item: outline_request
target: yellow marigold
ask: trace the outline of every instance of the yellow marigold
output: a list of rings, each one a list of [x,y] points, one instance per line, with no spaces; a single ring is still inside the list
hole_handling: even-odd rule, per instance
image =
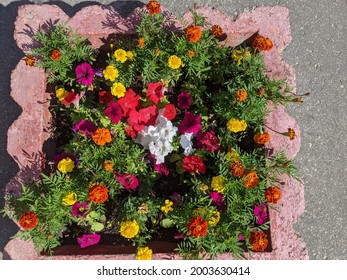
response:
[[[134,52],[132,51],[127,51],[126,54],[127,54],[127,58],[130,60],[133,60],[134,56]]]
[[[117,77],[118,79],[119,74],[118,70],[112,65],[108,65],[110,66],[107,66],[105,70],[103,70],[103,75],[106,80],[114,81]]]
[[[112,137],[110,132],[108,129],[104,128],[97,128],[97,130],[93,133],[92,138],[92,139],[94,142],[96,144],[100,146],[104,146],[105,144],[110,142],[112,141]]]
[[[55,93],[56,93],[56,97],[60,100],[58,101],[63,101],[68,94],[70,93],[63,88],[58,88]]]
[[[124,97],[126,90],[125,86],[122,83],[118,82],[116,83],[114,83],[111,88],[111,94],[119,98]]]
[[[227,161],[232,162],[239,161],[240,159],[240,157],[238,153],[233,149],[229,149],[227,155],[226,153],[226,157]]]
[[[136,237],[139,231],[139,226],[136,220],[132,220],[134,221],[126,221],[121,223],[119,232],[121,235],[122,236],[129,239]]]
[[[71,158],[67,157],[59,161],[58,166],[57,164],[57,169],[62,173],[67,173],[72,172],[75,166],[74,162]]]
[[[108,171],[112,171],[114,166],[114,163],[110,161],[104,161],[103,165],[105,170]]]
[[[227,126],[228,130],[235,133],[246,130],[247,126],[247,123],[243,120],[238,120],[233,118],[228,121]]]
[[[225,190],[225,186],[224,181],[225,183],[225,178],[223,176],[219,175],[220,176],[214,176],[212,179],[211,186],[213,189],[214,190],[220,193],[223,193]]]
[[[161,207],[161,211],[165,213],[166,214],[171,211],[173,211],[172,205],[173,207],[173,202],[167,199],[166,201],[165,199],[165,205]]]
[[[116,61],[118,61],[122,63],[124,63],[127,59],[127,52],[125,50],[121,49],[117,49],[114,53],[114,57],[116,58]]]
[[[75,192],[71,192],[69,193],[62,199],[62,203],[67,206],[70,206],[76,203],[77,199],[77,194]]]
[[[208,221],[209,225],[216,225],[220,220],[220,212],[216,210],[210,212],[210,217]]]
[[[236,91],[235,96],[237,100],[237,101],[242,102],[243,102],[247,99],[248,95],[247,91],[243,89],[240,89]]]
[[[202,190],[200,191],[204,192],[208,190],[208,185],[204,184],[203,184],[199,186],[199,190]]]
[[[233,60],[236,62],[238,63],[236,64],[240,64],[240,63],[243,58],[243,52],[240,50],[233,50],[231,55]]]
[[[136,257],[137,260],[151,260],[152,258],[152,250],[148,247],[142,247],[137,250]]]
[[[168,62],[168,66],[172,69],[177,69],[182,65],[182,61],[178,56],[174,55],[173,55],[169,57]]]
[[[149,212],[148,205],[144,203],[142,203],[138,208],[138,214],[147,214]]]

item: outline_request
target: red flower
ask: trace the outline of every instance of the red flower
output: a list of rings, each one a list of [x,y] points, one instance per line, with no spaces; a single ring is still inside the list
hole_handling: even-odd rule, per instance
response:
[[[233,163],[232,163],[230,167],[230,171],[233,176],[237,177],[241,177],[244,173],[244,167],[241,162],[237,161]]]
[[[61,57],[61,55],[59,51],[58,50],[54,50],[51,54],[52,59],[56,61],[60,59]]]
[[[130,111],[135,110],[139,105],[139,103],[140,95],[137,95],[130,87],[126,92],[124,97],[119,99],[118,102],[120,105],[123,111],[123,116],[129,116],[130,112]]]
[[[190,105],[191,107],[191,102],[192,96],[187,92],[182,92],[177,98],[178,103],[177,104],[180,109],[189,109]]]
[[[37,225],[38,221],[38,218],[37,218],[35,213],[30,211],[25,213],[20,217],[19,224],[24,230],[28,230],[33,228]]]
[[[108,104],[109,102],[113,100],[111,92],[104,91],[100,91],[102,92],[99,92],[99,102],[103,104]]]
[[[163,88],[163,86],[161,82],[156,82],[158,83],[149,83],[148,85],[148,89],[146,93],[148,99],[152,101],[156,104],[158,104],[160,100],[164,97]]]
[[[250,232],[250,237],[249,241],[252,246],[252,251],[262,252],[266,249],[268,245],[268,241],[267,237],[265,233],[261,231]]]
[[[125,132],[133,139],[137,137],[138,132],[131,126],[127,126],[129,127],[124,128]]]
[[[196,216],[190,220],[187,226],[189,231],[189,234],[192,236],[196,237],[196,238],[205,236],[207,233],[208,226],[208,222],[201,217],[200,216]]]
[[[198,148],[202,148],[206,149],[212,153],[212,152],[220,150],[219,141],[218,137],[215,135],[214,131],[208,131],[210,132],[203,133],[199,133],[196,138],[198,140],[197,145]]]
[[[205,174],[206,170],[206,167],[202,160],[199,156],[185,156],[187,157],[183,158],[183,162],[182,167],[183,169],[191,174],[199,173],[201,174]]]
[[[80,95],[76,94],[74,94],[76,93],[72,91],[70,92],[69,92],[67,96],[61,101],[61,103],[69,107],[71,104],[72,103],[80,99]]]
[[[128,120],[128,124],[132,127],[132,129],[138,132],[140,132],[143,130],[144,126],[154,125],[157,117],[157,109],[155,105],[149,107],[141,109],[138,111],[133,110],[131,111],[130,112]]]
[[[111,119],[112,124],[116,124],[121,120],[122,116],[122,110],[120,106],[117,102],[112,101],[108,103],[108,107],[104,110],[105,115]]]
[[[192,26],[188,26],[185,30],[185,33],[187,38],[189,42],[191,42],[195,43],[200,40],[202,33],[202,31],[200,27],[195,25],[190,25]]]
[[[160,5],[157,1],[153,0],[151,0],[146,6],[146,7],[150,14],[159,14],[160,12]]]
[[[88,197],[90,201],[94,202],[95,203],[104,203],[108,198],[108,189],[101,184],[97,184],[99,185],[96,185],[91,188],[90,188]]]
[[[174,105],[172,104],[168,104],[164,107],[164,111],[163,114],[166,119],[170,121],[174,119],[176,116],[176,110]]]

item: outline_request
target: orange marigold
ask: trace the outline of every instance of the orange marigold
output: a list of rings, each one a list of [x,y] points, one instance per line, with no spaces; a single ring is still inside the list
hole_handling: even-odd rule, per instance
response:
[[[241,162],[237,161],[233,163],[230,166],[230,171],[233,176],[237,177],[241,177],[244,173],[244,167]]]
[[[259,88],[258,91],[258,95],[260,96],[266,94],[266,90],[263,88]]]
[[[218,25],[213,25],[211,30],[213,35],[216,37],[221,37],[223,34],[223,29]]]
[[[268,245],[268,240],[266,234],[262,231],[255,231],[250,233],[250,237],[249,241],[252,246],[252,251],[264,252]]]
[[[295,131],[294,129],[290,128],[288,128],[288,135],[290,139],[290,140],[294,140],[295,136],[296,136]]]
[[[111,142],[112,139],[111,134],[109,130],[105,128],[97,128],[97,130],[93,133],[92,138],[95,144],[100,145],[98,146],[103,146],[107,143]]]
[[[29,211],[25,213],[20,217],[19,224],[24,230],[28,230],[33,228],[37,225],[38,221],[38,218],[37,218],[35,213],[30,211]]]
[[[185,30],[185,33],[187,37],[189,42],[191,42],[195,43],[200,40],[202,33],[202,31],[200,27],[195,25],[190,25],[192,26],[188,26]]]
[[[243,89],[240,89],[236,91],[235,96],[237,100],[238,101],[243,102],[247,99],[248,95],[247,91]]]
[[[53,51],[51,55],[52,59],[57,61],[58,60],[61,58],[61,53],[57,50],[53,50]]]
[[[268,202],[271,203],[276,204],[281,197],[281,190],[279,188],[275,187],[268,187],[265,192],[265,196]]]
[[[27,66],[34,66],[36,61],[35,57],[31,55],[27,55],[24,59]]]
[[[253,171],[249,171],[251,172],[244,173],[243,179],[242,182],[244,186],[248,189],[255,188],[258,184],[259,179],[257,173]]]
[[[138,39],[138,44],[136,45],[140,48],[144,48],[145,44],[145,40],[144,37],[142,37]]]
[[[153,0],[151,0],[146,6],[146,7],[150,14],[159,14],[160,12],[160,5],[157,1]]]
[[[252,48],[256,49],[256,48],[262,51],[270,51],[272,49],[273,45],[272,41],[268,38],[266,38],[262,36],[259,35],[255,37],[252,42]]]
[[[88,198],[89,200],[95,203],[104,203],[108,198],[108,189],[104,186],[101,184],[97,184],[99,185],[95,185],[89,189],[89,193]]]
[[[190,220],[187,226],[189,231],[189,234],[192,236],[196,237],[196,238],[205,236],[207,233],[208,226],[208,222],[201,217],[200,216],[196,216]]]
[[[104,161],[103,165],[105,170],[108,171],[112,171],[114,166],[113,162],[109,161]]]
[[[257,132],[254,136],[253,139],[254,137],[254,142],[258,144],[263,145],[269,141],[270,139],[270,134],[266,132],[262,133]]]

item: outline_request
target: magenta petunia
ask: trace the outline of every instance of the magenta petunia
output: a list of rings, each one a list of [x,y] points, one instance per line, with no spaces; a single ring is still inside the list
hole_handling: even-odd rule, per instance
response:
[[[177,99],[178,103],[177,104],[178,108],[183,109],[185,110],[190,108],[191,104],[191,102],[192,96],[187,92],[182,92],[182,93],[178,95]]]
[[[218,192],[212,192],[211,191],[210,196],[212,200],[211,206],[216,206],[219,211],[225,211],[227,210],[227,206],[223,200],[224,198],[223,194],[222,194]]]
[[[253,212],[257,219],[256,223],[260,225],[264,223],[268,219],[267,208],[265,203],[264,202],[259,205],[255,206]]]
[[[108,107],[104,110],[105,115],[111,119],[112,124],[116,124],[121,120],[123,112],[122,111],[121,106],[116,102],[112,101],[107,104]]]
[[[98,234],[84,234],[81,238],[77,238],[77,240],[81,248],[83,248],[94,245],[98,243],[99,243],[101,236]]]
[[[214,131],[209,131],[205,133],[199,133],[196,138],[198,140],[197,145],[198,148],[201,149],[206,149],[212,153],[213,152],[220,150],[220,146],[218,137],[215,135]]]
[[[179,193],[175,192],[170,196],[170,200],[173,202],[173,206],[178,206],[182,205],[183,201],[181,195]]]
[[[78,83],[88,86],[92,84],[95,72],[95,71],[91,66],[89,63],[85,62],[83,63],[78,65],[75,69],[76,78]]]
[[[87,216],[88,209],[89,207],[87,202],[79,203],[81,202],[77,202],[72,205],[72,210],[71,215],[79,217],[84,218]]]
[[[82,120],[80,121],[74,125],[73,130],[82,134],[89,138],[91,138],[93,134],[96,130],[97,128],[91,121],[87,120]]]
[[[116,180],[128,190],[131,189],[131,190],[135,190],[137,187],[139,183],[137,177],[133,175],[129,174],[120,174],[116,171],[114,174],[116,178]]]
[[[187,133],[191,133],[196,134],[200,131],[201,127],[201,116],[196,116],[191,112],[186,112],[183,120],[179,126],[178,127],[179,130],[181,134]]]

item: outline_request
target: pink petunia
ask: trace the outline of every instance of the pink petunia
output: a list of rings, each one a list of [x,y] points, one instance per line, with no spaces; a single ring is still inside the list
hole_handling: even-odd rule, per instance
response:
[[[129,174],[120,174],[116,171],[117,172],[114,172],[116,179],[116,180],[128,190],[131,189],[131,190],[135,190],[137,187],[139,183],[137,177],[133,175]]]
[[[177,98],[178,103],[177,104],[178,108],[185,110],[190,108],[191,104],[191,102],[192,96],[187,92],[182,92]]]
[[[201,128],[201,116],[196,116],[191,112],[186,112],[183,120],[179,126],[178,127],[179,130],[181,134],[187,133],[191,133],[195,134],[199,132]]]
[[[92,84],[95,72],[95,71],[91,66],[89,63],[85,62],[80,64],[75,68],[75,70],[76,78],[78,83],[88,86]]]
[[[257,219],[256,223],[260,225],[262,224],[268,219],[267,208],[265,203],[261,203],[260,205],[256,205],[254,208],[253,212]]]
[[[112,101],[107,104],[108,107],[104,110],[105,115],[111,119],[112,124],[116,124],[121,120],[122,116],[122,111],[121,106],[116,102]]]
[[[89,235],[84,234],[81,238],[77,238],[77,240],[81,248],[83,248],[94,245],[98,243],[99,243],[101,236],[98,234],[87,234]]]

